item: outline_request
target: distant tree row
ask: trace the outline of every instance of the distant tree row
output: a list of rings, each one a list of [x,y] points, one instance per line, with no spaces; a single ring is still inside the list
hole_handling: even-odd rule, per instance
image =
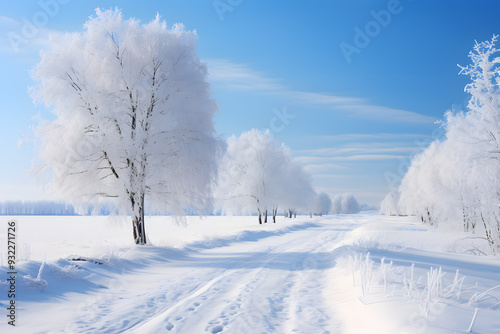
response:
[[[500,121],[500,59],[495,44],[498,36],[494,36],[491,41],[477,43],[470,54],[471,64],[462,68],[461,73],[470,76],[472,82],[464,88],[471,95],[467,112],[447,112],[443,126],[446,132],[446,138],[441,141],[435,141],[422,153],[414,157],[412,163],[399,188],[387,195],[381,205],[383,213],[395,215],[416,215],[425,223],[438,226],[446,226],[475,234],[485,239],[495,254],[500,251]]]
[[[0,215],[76,215],[75,211],[73,206],[63,202],[59,202],[44,200],[38,201],[8,201],[0,202]]]
[[[114,212],[112,204],[108,205],[101,205],[95,207],[91,205],[83,206],[78,207],[78,210],[72,205],[63,201],[35,200],[31,201],[17,200],[0,202],[0,215],[77,215],[108,215],[113,212]]]
[[[313,188],[310,175],[305,172],[301,164],[294,160],[288,148],[274,139],[268,131],[264,132],[255,129],[244,133],[238,137],[233,136],[228,139],[226,152],[220,164],[219,171],[219,180],[216,186],[215,195],[217,209],[228,214],[245,214],[257,212],[259,223],[267,223],[268,214],[272,216],[274,223],[279,209],[285,210],[285,216],[290,217],[295,216],[297,211],[317,215],[329,214],[332,207],[332,199],[324,192],[317,194]],[[345,194],[334,197],[334,213],[359,213],[359,205],[352,194]]]

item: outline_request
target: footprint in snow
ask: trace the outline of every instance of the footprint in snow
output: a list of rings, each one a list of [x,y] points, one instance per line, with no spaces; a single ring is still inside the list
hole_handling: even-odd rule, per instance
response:
[[[192,305],[194,305],[193,307],[189,307],[187,310],[187,311],[191,311],[191,312],[195,311],[197,307],[201,305],[201,303],[197,302],[196,302]]]
[[[214,326],[211,331],[211,333],[218,333],[223,332],[221,331],[225,328],[221,325],[216,325],[218,326]]]

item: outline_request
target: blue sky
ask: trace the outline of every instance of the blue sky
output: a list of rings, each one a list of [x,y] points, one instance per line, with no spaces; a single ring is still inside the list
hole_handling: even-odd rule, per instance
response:
[[[426,1],[422,0],[380,1],[298,1],[202,0],[123,1],[29,0],[20,2],[1,2],[0,7],[0,110],[2,117],[0,124],[0,200],[51,198],[34,181],[28,173],[33,157],[33,146],[29,144],[17,145],[20,139],[32,136],[31,127],[37,123],[33,116],[53,117],[44,106],[33,104],[26,89],[32,84],[28,70],[37,63],[40,49],[45,48],[48,33],[83,30],[83,25],[96,7],[109,8],[117,6],[122,9],[124,17],[133,17],[145,22],[150,21],[158,12],[169,25],[180,22],[200,35],[197,45],[198,54],[208,65],[213,94],[219,105],[220,112],[216,119],[216,130],[226,137],[254,128],[270,129],[278,140],[285,143],[313,176],[315,187],[332,195],[342,192],[352,192],[360,202],[377,205],[403,175],[412,156],[442,134],[436,122],[447,109],[465,107],[468,97],[462,90],[469,80],[459,74],[458,64],[466,65],[475,40],[483,41],[500,32],[500,3],[496,1]]]

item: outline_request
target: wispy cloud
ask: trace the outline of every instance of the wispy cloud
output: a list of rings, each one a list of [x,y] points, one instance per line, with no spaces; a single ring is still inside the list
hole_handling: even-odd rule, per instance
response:
[[[372,154],[377,153],[414,153],[422,150],[421,148],[416,146],[412,147],[371,147],[367,146],[363,147],[359,146],[360,147],[352,147],[330,148],[326,148],[306,150],[300,150],[295,152],[311,155],[328,156],[340,155],[353,154],[364,154],[368,153]]]
[[[306,165],[311,164],[329,163],[334,162],[356,161],[379,160],[395,160],[404,159],[409,156],[403,155],[399,155],[377,154],[362,154],[360,155],[338,156],[323,157],[313,156],[300,156],[296,157],[297,160]]]
[[[394,134],[346,134],[333,136],[318,136],[321,147],[304,150],[295,150],[296,159],[304,165],[305,170],[313,175],[314,184],[317,188],[338,186],[348,187],[358,195],[364,194],[364,198],[374,199],[383,197],[381,193],[371,195],[361,192],[367,184],[359,179],[367,178],[369,174],[359,174],[359,166],[377,165],[378,167],[396,164],[407,166],[413,155],[422,151],[430,140],[430,136],[408,134],[404,135]],[[384,187],[383,178],[373,182],[382,182],[379,186]]]
[[[61,33],[58,31],[41,26],[37,26],[29,22],[25,22],[4,16],[0,16],[0,51],[10,53],[23,53],[21,54],[33,53],[37,54],[42,49],[46,48],[49,44],[49,36],[54,33]]]
[[[346,175],[332,174],[315,174],[316,179],[317,178],[324,179],[333,179],[344,178],[345,176]]]
[[[431,123],[435,121],[434,118],[406,110],[398,109],[373,104],[368,100],[364,98],[334,95],[334,94],[303,91],[292,89],[282,84],[279,80],[267,77],[264,73],[253,70],[248,65],[237,64],[227,60],[221,59],[206,60],[209,66],[209,80],[213,83],[218,83],[235,90],[250,91],[264,94],[277,96],[300,104],[317,106],[343,113],[347,113],[351,116],[382,120],[393,122],[418,123]]]
[[[323,147],[310,149],[299,150],[295,150],[294,153],[299,161],[306,165],[312,171],[318,171],[333,170],[328,167],[343,167],[342,162],[369,160],[393,160],[408,159],[415,154],[422,151],[430,141],[427,136],[413,135],[381,134],[363,135],[365,134],[347,134],[339,136],[329,136],[326,141],[324,136],[320,137]],[[397,140],[399,136],[404,138]],[[420,138],[426,138],[426,141]]]
[[[282,90],[283,88],[276,79],[267,78],[263,73],[251,70],[247,66],[230,62],[225,60],[216,59],[214,60],[208,60],[209,70],[209,77],[211,81],[221,83],[228,87],[238,90],[248,91],[269,92],[277,92]]]
[[[18,25],[18,21],[9,17],[4,16],[0,16],[0,27],[5,28],[13,28]]]
[[[304,166],[304,169],[308,172],[317,176],[325,172],[330,172],[333,170],[345,169],[346,167],[339,164],[329,163],[323,163],[321,164],[308,164]],[[303,161],[299,159],[299,161],[303,162],[305,161]],[[325,175],[327,174],[322,174]]]
[[[318,136],[319,139],[322,139],[336,141],[347,141],[370,140],[395,140],[399,141],[404,140],[412,140],[416,141],[425,140],[430,140],[432,135],[412,134],[384,133],[378,133],[376,134],[348,134],[332,135],[328,135]]]

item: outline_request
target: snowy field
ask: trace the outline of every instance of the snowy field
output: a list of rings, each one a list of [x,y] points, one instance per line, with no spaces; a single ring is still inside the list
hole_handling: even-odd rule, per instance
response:
[[[390,217],[366,213],[362,214],[289,219],[278,217],[277,224],[257,225],[257,217],[188,217],[188,228],[177,226],[169,217],[148,217],[146,227],[151,246],[133,245],[131,224],[118,218],[98,217],[1,217],[4,227],[0,231],[2,263],[0,270],[0,301],[3,312],[0,333],[298,333],[500,333],[500,260],[471,254],[479,253],[484,245],[473,239],[431,231],[411,217]],[[18,252],[16,289],[17,293],[16,326],[14,330],[7,323],[6,243],[7,221],[16,219]]]

